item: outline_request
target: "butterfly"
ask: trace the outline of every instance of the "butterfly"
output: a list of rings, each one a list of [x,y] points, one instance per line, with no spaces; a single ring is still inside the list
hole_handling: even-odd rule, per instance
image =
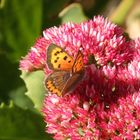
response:
[[[59,96],[63,96],[68,92],[74,89],[78,82],[82,79],[84,74],[84,70],[83,55],[81,51],[79,50],[75,59],[68,54],[65,50],[58,46],[54,44],[52,44],[48,47],[47,52],[47,64],[49,69],[53,70],[53,71],[45,80],[45,85],[46,89],[50,92],[58,95]]]

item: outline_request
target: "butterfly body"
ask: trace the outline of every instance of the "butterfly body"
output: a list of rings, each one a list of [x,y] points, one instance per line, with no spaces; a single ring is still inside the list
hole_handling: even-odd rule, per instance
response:
[[[63,49],[58,46],[54,45],[56,44],[52,44],[48,47],[47,54],[47,63],[49,68],[55,71],[52,73],[47,77],[45,81],[45,85],[48,91],[51,91],[49,92],[59,95],[57,96],[62,96],[68,92],[74,89],[77,84],[82,78],[84,74],[84,67],[83,60],[83,56],[81,52],[82,51],[78,51],[77,58],[76,56],[75,60],[69,55]]]

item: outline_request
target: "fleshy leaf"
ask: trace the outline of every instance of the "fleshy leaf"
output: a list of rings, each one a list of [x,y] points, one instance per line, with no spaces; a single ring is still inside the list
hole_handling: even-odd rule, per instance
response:
[[[67,7],[62,11],[61,12],[59,15],[59,16],[62,20],[62,23],[70,22],[71,21],[77,23],[79,23],[83,21],[87,20],[87,17],[85,16],[81,5],[77,3],[73,3],[75,4],[71,4],[71,5]]]
[[[36,72],[29,73],[23,72],[21,76],[21,77],[25,82],[27,88],[27,92],[25,94],[31,99],[33,103],[35,108],[39,110],[41,109],[43,102],[43,101],[45,94],[45,90],[43,86],[44,76],[44,75],[43,71],[34,71]]]
[[[10,94],[10,98],[13,100],[14,104],[15,104],[20,107],[24,109],[30,109],[34,111],[35,111],[34,105],[28,96],[25,95],[26,90],[25,86],[22,86],[18,88],[17,89],[12,91]]]

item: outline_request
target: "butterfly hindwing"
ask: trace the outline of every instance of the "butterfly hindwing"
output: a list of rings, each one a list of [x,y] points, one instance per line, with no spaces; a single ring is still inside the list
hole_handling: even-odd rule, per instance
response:
[[[62,91],[62,95],[63,95],[68,92],[73,90],[81,79],[83,78],[84,72],[83,70],[81,73],[76,73],[70,76],[70,77],[67,82]]]
[[[49,92],[54,93],[52,94],[57,94],[58,96],[62,96],[66,93],[74,89],[77,84],[82,78],[84,73],[83,72],[79,73],[74,73],[76,74],[71,75],[71,73],[64,71],[57,71],[53,73],[48,76],[45,81],[45,85]]]
[[[74,62],[73,58],[66,53],[62,48],[54,44],[52,44],[48,47],[47,52],[47,63],[49,68],[53,70],[61,70],[70,71],[72,68]]]
[[[64,71],[56,71],[54,72],[47,77],[45,81],[45,85],[48,90],[49,91],[53,93],[58,95],[59,96],[63,95],[62,94],[62,91],[66,85],[67,82],[70,77],[70,72]]]

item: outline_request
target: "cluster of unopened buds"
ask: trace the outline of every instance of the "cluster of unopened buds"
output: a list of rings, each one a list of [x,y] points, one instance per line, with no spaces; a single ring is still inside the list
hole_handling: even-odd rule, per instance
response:
[[[20,62],[20,69],[29,72],[42,69],[47,77],[46,83],[45,83],[48,90],[48,95],[45,97],[43,109],[44,118],[46,123],[46,132],[53,134],[54,139],[59,140],[65,139],[78,140],[136,140],[140,139],[140,39],[133,40],[129,39],[129,41],[124,35],[124,31],[119,27],[101,16],[97,16],[90,20],[79,24],[71,23],[67,23],[58,27],[54,27],[47,29],[43,32],[43,37],[39,38],[29,52]],[[72,61],[71,65],[65,61],[69,58],[69,63]]]

